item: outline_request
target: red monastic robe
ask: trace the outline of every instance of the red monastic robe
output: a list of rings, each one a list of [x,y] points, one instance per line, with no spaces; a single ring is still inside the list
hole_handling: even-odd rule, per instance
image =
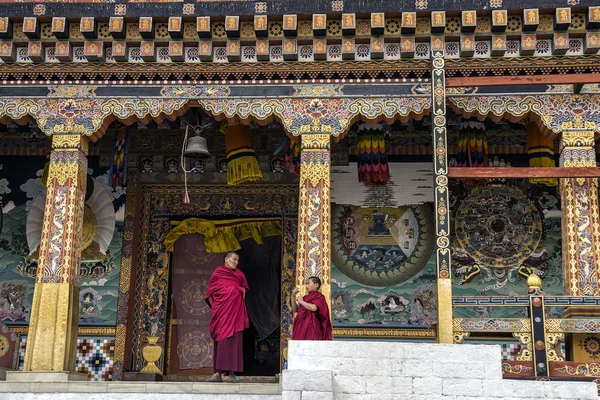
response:
[[[292,340],[332,340],[332,327],[330,319],[329,310],[325,297],[320,292],[316,291],[304,296],[303,300],[308,303],[314,304],[318,307],[317,311],[313,312],[305,308],[301,305],[298,305],[298,312],[294,320],[292,336]]]
[[[220,341],[234,335],[234,333],[242,331],[249,327],[249,321],[244,299],[244,289],[248,290],[248,285],[244,273],[238,269],[232,270],[225,266],[220,266],[214,271],[209,280],[208,288],[204,298],[209,299],[212,295],[211,310],[210,333],[213,341]]]

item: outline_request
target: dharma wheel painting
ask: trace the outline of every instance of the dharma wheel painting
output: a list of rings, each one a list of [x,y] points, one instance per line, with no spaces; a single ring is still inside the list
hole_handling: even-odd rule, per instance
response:
[[[453,260],[460,285],[469,282],[483,270],[496,282],[494,286],[498,288],[514,278],[515,272],[527,277],[534,268],[539,270],[548,259],[548,254],[545,247],[544,218],[534,202],[519,188],[506,185],[488,185],[473,188],[457,208],[454,221]]]

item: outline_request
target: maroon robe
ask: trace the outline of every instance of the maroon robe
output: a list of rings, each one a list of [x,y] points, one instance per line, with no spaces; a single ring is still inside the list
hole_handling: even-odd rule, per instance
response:
[[[210,333],[215,343],[214,348],[214,366],[215,372],[230,371],[243,371],[242,345],[242,331],[250,326],[244,299],[244,290],[248,290],[248,285],[244,274],[238,269],[232,270],[225,266],[220,266],[214,271],[209,280],[208,288],[204,298],[211,299],[211,310]]]
[[[298,312],[294,320],[292,336],[292,340],[332,340],[332,326],[330,320],[329,309],[324,296],[320,292],[316,291],[304,296],[303,300],[308,303],[316,305],[319,309],[314,312],[307,309],[298,304]]]

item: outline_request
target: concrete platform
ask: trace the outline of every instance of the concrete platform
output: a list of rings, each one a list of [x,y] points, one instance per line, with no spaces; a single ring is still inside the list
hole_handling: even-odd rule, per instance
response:
[[[6,382],[0,382],[0,398],[8,400],[32,400],[52,398],[58,400],[82,400],[82,395],[88,400],[123,400],[123,394],[127,392],[127,400],[145,399],[188,400],[281,400],[281,390],[279,384],[229,383],[183,382],[10,382]]]

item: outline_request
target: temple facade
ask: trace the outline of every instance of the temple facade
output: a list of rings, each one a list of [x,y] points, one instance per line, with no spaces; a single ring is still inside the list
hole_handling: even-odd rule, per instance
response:
[[[290,1],[108,2],[0,2],[0,367],[7,370],[80,372],[93,381],[140,379],[199,380],[212,373],[212,343],[208,330],[209,311],[203,296],[209,276],[227,251],[240,251],[240,267],[249,279],[248,308],[252,326],[244,335],[244,380],[268,381],[288,367],[287,351],[292,329],[291,293],[312,275],[322,278],[322,292],[330,302],[334,339],[501,345],[504,378],[600,380],[600,220],[596,139],[600,131],[600,6],[589,0],[549,0],[538,8],[512,0],[479,0],[475,2],[318,0],[303,3]]]

